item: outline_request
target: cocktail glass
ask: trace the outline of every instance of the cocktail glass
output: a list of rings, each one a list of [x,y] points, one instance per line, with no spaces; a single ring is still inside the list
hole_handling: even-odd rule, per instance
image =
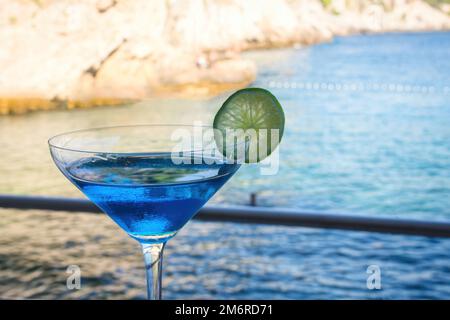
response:
[[[238,169],[240,165],[236,158],[224,157],[215,144],[211,128],[195,126],[163,125],[144,125],[101,128],[71,132],[55,136],[49,140],[50,152],[55,163],[62,173],[104,212],[108,215],[126,232],[141,244],[146,268],[148,298],[155,300],[161,299],[161,285],[163,250],[166,242],[176,234],[225,183]]]

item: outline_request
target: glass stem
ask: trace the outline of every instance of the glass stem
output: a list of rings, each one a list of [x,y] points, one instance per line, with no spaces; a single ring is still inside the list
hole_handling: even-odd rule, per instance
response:
[[[161,293],[162,273],[163,251],[166,243],[156,243],[154,244],[142,244],[142,249],[143,251],[146,270],[147,288],[147,294],[149,300],[161,300]]]

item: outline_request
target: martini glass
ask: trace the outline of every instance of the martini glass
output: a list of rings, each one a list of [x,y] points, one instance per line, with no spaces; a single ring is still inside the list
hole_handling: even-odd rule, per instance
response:
[[[165,245],[230,178],[239,168],[239,161],[224,157],[219,151],[213,138],[212,129],[207,127],[170,125],[144,125],[101,128],[71,132],[55,136],[49,140],[50,152],[55,163],[63,174],[127,233],[141,244],[146,268],[148,298],[155,300],[161,299],[161,283],[163,250]]]

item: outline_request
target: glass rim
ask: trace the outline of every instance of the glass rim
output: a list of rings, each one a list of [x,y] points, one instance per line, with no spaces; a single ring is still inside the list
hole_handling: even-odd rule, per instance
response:
[[[62,133],[53,136],[48,139],[47,142],[50,148],[52,148],[65,151],[92,154],[99,154],[122,155],[133,155],[137,156],[142,155],[148,155],[150,154],[155,156],[160,155],[166,155],[171,151],[159,152],[117,152],[94,150],[82,150],[79,148],[71,148],[67,147],[59,146],[52,141],[56,139],[68,135],[86,132],[97,132],[102,130],[126,128],[153,127],[174,127],[195,128],[193,127],[202,128],[212,129],[214,130],[213,126],[202,125],[184,124],[139,124],[135,125],[120,125],[99,127],[75,130]],[[180,150],[176,152],[180,153],[186,153],[201,152],[210,151],[219,148],[215,147],[195,149],[195,148],[188,150]],[[244,145],[246,141],[242,141],[234,146]]]

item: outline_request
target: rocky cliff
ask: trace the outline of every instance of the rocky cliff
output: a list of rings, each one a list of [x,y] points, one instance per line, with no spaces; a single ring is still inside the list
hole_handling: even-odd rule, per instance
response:
[[[249,84],[255,78],[256,68],[253,62],[240,58],[240,52],[250,49],[313,43],[330,40],[333,36],[364,32],[439,30],[450,28],[450,16],[438,7],[429,5],[421,0],[188,0],[6,0],[0,0],[0,114],[17,113],[35,109],[68,108],[121,103],[162,94],[189,96],[205,96]]]

